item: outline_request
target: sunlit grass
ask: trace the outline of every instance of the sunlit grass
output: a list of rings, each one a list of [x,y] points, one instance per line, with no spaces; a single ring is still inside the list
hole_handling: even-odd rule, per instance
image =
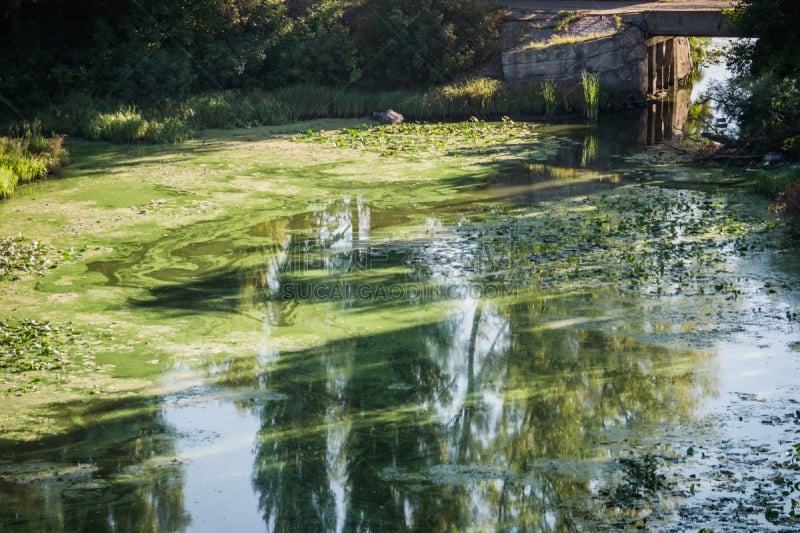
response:
[[[25,123],[13,130],[10,136],[0,138],[0,198],[11,196],[18,183],[39,179],[50,174],[57,174],[67,164],[68,154],[63,148],[64,135],[56,135],[46,138],[41,132],[41,123],[35,122],[31,124]]]
[[[600,89],[599,78],[597,74],[584,71],[581,75],[584,98],[584,106],[586,117],[592,121],[597,121],[599,102],[599,93]]]
[[[538,50],[553,46],[577,44],[607,37],[614,35],[614,32],[593,32],[593,33],[577,35],[553,35],[549,40],[543,41],[534,41],[525,46],[524,50]]]

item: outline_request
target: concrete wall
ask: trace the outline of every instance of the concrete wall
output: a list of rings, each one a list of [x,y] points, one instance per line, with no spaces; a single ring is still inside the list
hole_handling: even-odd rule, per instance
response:
[[[544,80],[554,80],[561,86],[569,86],[579,84],[581,79],[581,71],[597,72],[602,87],[607,90],[638,91],[647,86],[646,35],[642,30],[634,26],[628,26],[612,37],[593,40],[580,43],[551,46],[541,49],[513,50],[502,53],[503,75],[508,85],[512,87],[540,83]]]
[[[602,90],[640,96],[656,94],[676,84],[690,73],[692,68],[688,38],[648,37],[644,15],[627,21],[621,31],[609,37],[579,43],[551,46],[541,49],[515,49],[502,53],[502,70],[506,83],[512,87],[528,85],[537,85],[546,80],[555,80],[560,88],[580,85],[582,71],[597,73]]]
[[[737,37],[729,26],[727,16],[718,10],[698,11],[674,11],[654,10],[645,15],[649,35],[677,36],[726,37]]]
[[[692,68],[691,52],[688,37],[650,37],[646,40],[647,72],[647,84],[645,92],[652,95],[668,89],[681,83],[691,74]]]

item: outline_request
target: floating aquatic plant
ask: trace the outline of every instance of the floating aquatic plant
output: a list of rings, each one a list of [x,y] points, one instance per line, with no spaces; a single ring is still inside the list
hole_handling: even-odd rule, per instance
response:
[[[596,198],[581,198],[562,204],[543,204],[522,212],[458,225],[451,232],[465,256],[460,272],[448,272],[449,276],[460,275],[491,282],[511,283],[545,289],[558,288],[563,291],[592,287],[657,296],[676,294],[692,295],[719,294],[729,298],[738,297],[737,283],[728,276],[727,262],[737,252],[739,240],[755,229],[755,222],[740,214],[731,214],[722,201],[703,193],[648,187],[625,188]],[[437,253],[436,248],[429,245],[427,253]],[[452,248],[452,242],[442,249]]]
[[[0,368],[12,373],[40,370],[56,370],[62,368],[67,362],[65,347],[74,340],[76,333],[71,325],[57,326],[44,321],[38,321],[30,319],[0,321]]]
[[[451,153],[466,147],[480,147],[489,151],[508,151],[508,145],[517,142],[534,139],[538,136],[535,125],[528,123],[517,123],[505,116],[501,121],[493,122],[482,121],[475,118],[462,122],[429,124],[416,122],[393,125],[370,126],[364,125],[360,128],[345,128],[335,131],[316,131],[309,129],[306,133],[296,136],[295,140],[322,144],[334,147],[360,149],[379,153],[385,156],[393,155],[426,156]]]
[[[600,86],[598,74],[584,71],[581,74],[584,97],[584,102],[586,118],[592,121],[596,121],[598,117],[599,99],[599,94]]]
[[[36,240],[30,240],[22,236],[10,236],[0,240],[0,280],[14,280],[24,273],[41,275],[47,269],[55,266],[56,251],[50,247]]]

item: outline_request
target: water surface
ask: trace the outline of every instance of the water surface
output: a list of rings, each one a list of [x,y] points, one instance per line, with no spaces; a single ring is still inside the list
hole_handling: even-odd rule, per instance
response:
[[[797,398],[797,252],[782,246],[761,201],[729,185],[730,171],[665,164],[646,154],[639,115],[610,127],[553,126],[508,148],[471,149],[418,160],[283,139],[263,131],[241,132],[244,137],[183,147],[118,149],[77,142],[78,164],[73,178],[41,184],[0,207],[0,228],[5,235],[22,229],[60,246],[85,245],[85,253],[38,278],[5,286],[2,313],[71,322],[85,332],[93,367],[109,379],[91,386],[91,371],[65,384],[1,400],[8,431],[0,441],[0,529],[7,531],[562,531],[658,524],[667,529],[718,521],[707,512],[719,482],[703,475],[719,467],[717,450],[726,443],[757,444],[767,461],[785,454],[785,426],[762,423],[769,412],[782,417]],[[641,503],[620,503],[612,494],[628,481],[623,459],[655,456],[668,484]],[[750,529],[773,528],[758,505],[743,518]],[[10,414],[32,397],[39,407]],[[65,402],[47,403],[46,394],[69,396]]]

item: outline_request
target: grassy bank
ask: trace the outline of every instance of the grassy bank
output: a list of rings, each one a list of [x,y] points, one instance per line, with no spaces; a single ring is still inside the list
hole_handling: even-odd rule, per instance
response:
[[[752,181],[757,190],[772,200],[772,206],[773,210],[787,217],[793,224],[796,230],[800,233],[800,166],[796,165],[786,166],[776,169],[760,169],[755,171]]]
[[[222,91],[191,96],[177,100],[167,100],[155,106],[143,107],[76,94],[37,113],[34,123],[11,123],[7,137],[0,137],[0,198],[11,196],[17,184],[58,173],[68,159],[62,145],[64,134],[116,143],[177,143],[196,137],[201,130],[240,128],[278,125],[319,118],[370,119],[373,112],[391,108],[403,114],[406,121],[436,122],[464,120],[473,117],[498,120],[505,116],[528,119],[550,119],[559,115],[578,115],[586,106],[581,87],[563,88],[554,82],[544,85],[510,89],[502,81],[486,78],[475,78],[422,91],[359,91],[308,85],[296,85],[269,92],[256,89],[248,91]],[[594,110],[614,108],[616,103],[598,87],[592,104]],[[46,130],[61,133],[47,138],[42,134]]]
[[[257,127],[318,118],[369,118],[373,112],[392,108],[403,114],[408,121],[439,121],[462,120],[473,116],[484,119],[499,118],[505,115],[529,118],[578,113],[583,109],[583,95],[580,88],[562,89],[554,85],[555,94],[543,95],[540,87],[510,89],[497,79],[476,78],[422,91],[380,91],[366,92],[308,85],[296,85],[269,92],[261,90],[239,91],[222,91],[167,101],[153,107],[143,107],[93,99],[84,95],[73,95],[62,104],[52,106],[39,115],[45,129],[93,139],[121,143],[141,142],[158,143],[178,142],[194,137],[198,131],[209,128]],[[601,93],[600,110],[614,107],[613,97]]]
[[[52,174],[57,174],[67,163],[68,154],[63,147],[64,135],[53,135],[48,138],[43,135],[40,123],[35,122],[31,124],[24,124],[17,128],[13,128],[9,135],[0,137],[0,198],[8,197],[13,193],[18,183],[31,181]]]

